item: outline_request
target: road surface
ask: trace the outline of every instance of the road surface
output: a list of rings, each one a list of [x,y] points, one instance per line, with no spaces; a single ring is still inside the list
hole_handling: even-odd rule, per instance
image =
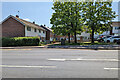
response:
[[[36,48],[33,48],[29,49],[3,49],[2,52],[2,65],[0,65],[0,66],[4,67],[2,69],[2,77],[5,78],[117,78],[118,76],[118,51],[116,50],[89,50],[71,49],[52,49]]]

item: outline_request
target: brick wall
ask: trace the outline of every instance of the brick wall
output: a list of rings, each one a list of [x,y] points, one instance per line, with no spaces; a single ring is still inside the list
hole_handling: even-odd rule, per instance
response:
[[[119,26],[120,28],[120,22],[112,22],[112,24],[113,28],[115,26]]]
[[[24,37],[25,35],[25,30],[24,25],[23,25],[11,17],[10,18],[6,20],[6,21],[2,23],[2,37]]]
[[[54,38],[54,33],[52,32],[50,32],[50,38]]]
[[[46,31],[46,40],[50,40],[50,31]]]

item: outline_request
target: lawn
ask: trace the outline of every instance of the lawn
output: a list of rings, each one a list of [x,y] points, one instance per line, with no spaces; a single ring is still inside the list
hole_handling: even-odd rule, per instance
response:
[[[107,43],[95,41],[94,43],[89,42],[77,43],[70,43],[66,42],[65,45],[112,45],[116,43]],[[56,44],[52,44],[55,46],[60,46],[62,44],[60,43]]]

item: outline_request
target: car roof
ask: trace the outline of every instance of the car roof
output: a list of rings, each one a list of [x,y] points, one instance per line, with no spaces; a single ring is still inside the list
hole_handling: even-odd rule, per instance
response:
[[[113,38],[116,37],[120,37],[120,36],[112,36]]]

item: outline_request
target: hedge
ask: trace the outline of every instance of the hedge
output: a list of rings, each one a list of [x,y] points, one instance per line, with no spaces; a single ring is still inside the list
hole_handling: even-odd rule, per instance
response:
[[[37,37],[20,37],[8,38],[4,38],[6,37],[2,38],[2,45],[3,47],[12,46],[35,46],[39,45],[40,39]]]

